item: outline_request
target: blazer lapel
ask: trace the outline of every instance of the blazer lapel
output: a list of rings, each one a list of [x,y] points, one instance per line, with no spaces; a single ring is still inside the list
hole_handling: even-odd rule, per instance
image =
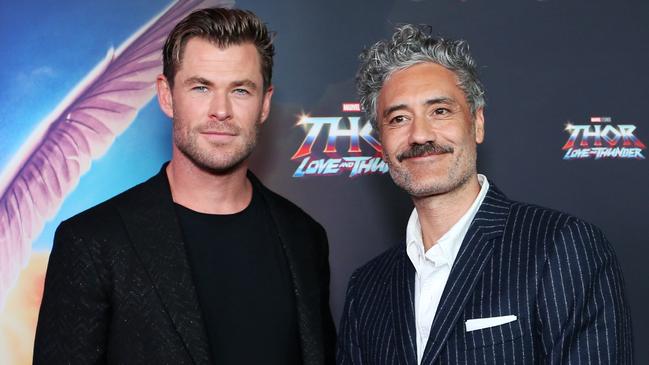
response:
[[[321,310],[325,310],[320,303],[319,289],[320,285],[313,266],[319,264],[313,256],[311,246],[303,243],[304,235],[299,229],[306,227],[296,227],[297,217],[293,217],[288,209],[284,207],[285,202],[265,187],[252,173],[248,171],[248,177],[255,188],[259,189],[266,203],[276,228],[279,239],[286,257],[294,287],[296,308],[298,313],[298,323],[304,364],[321,364],[325,350],[323,346],[325,340],[322,335],[324,331]]]
[[[128,194],[129,199],[120,202],[118,208],[131,238],[135,251],[149,275],[157,293],[172,322],[196,364],[209,364],[210,351],[194,284],[186,254],[179,225],[175,213],[169,185],[166,175],[166,163],[157,175],[134,189],[141,190],[136,194]]]
[[[414,303],[414,284],[415,270],[403,249],[402,253],[393,270],[391,290],[391,305],[393,314],[392,318],[395,335],[396,346],[401,359],[398,363],[407,364],[417,364],[415,316]]]
[[[422,363],[431,364],[435,361],[445,346],[449,336],[455,328],[465,305],[491,256],[495,240],[502,236],[509,210],[510,202],[493,184],[489,189],[465,237],[447,282],[431,328]]]

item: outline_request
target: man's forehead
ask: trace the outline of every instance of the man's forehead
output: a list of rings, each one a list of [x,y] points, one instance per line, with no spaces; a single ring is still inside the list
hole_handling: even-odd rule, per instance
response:
[[[421,93],[445,93],[460,90],[457,78],[453,72],[441,67],[432,68],[427,65],[420,65],[424,67],[415,66],[395,72],[383,83],[379,95],[384,97],[388,96],[418,94]]]
[[[184,76],[193,77],[195,72],[199,70],[205,73],[221,73],[226,72],[230,73],[247,74],[258,73],[258,75],[250,75],[262,77],[261,59],[254,44],[250,43],[234,44],[223,47],[204,39],[198,37],[194,37],[187,42],[181,61],[177,66],[177,75],[188,72],[193,74]]]
[[[226,53],[231,54],[238,53],[244,53],[249,57],[255,57],[260,58],[259,54],[255,45],[251,42],[245,42],[226,44],[211,41],[211,40],[201,37],[192,37],[184,44],[181,60],[181,64],[187,55],[193,56],[200,53],[215,54],[222,54]]]
[[[383,88],[389,85],[391,86],[395,83],[402,83],[417,84],[424,83],[428,84],[432,82],[447,82],[454,85],[458,84],[459,80],[455,72],[439,64],[431,62],[420,62],[407,67],[395,70],[389,74],[383,84]]]
[[[463,91],[459,86],[459,81],[456,74],[452,71],[440,65],[430,62],[422,62],[409,67],[395,71],[387,78],[380,90],[378,97],[379,105],[383,108],[390,107],[396,104],[408,104],[414,101],[418,104],[431,104],[432,102],[457,103],[467,100]]]

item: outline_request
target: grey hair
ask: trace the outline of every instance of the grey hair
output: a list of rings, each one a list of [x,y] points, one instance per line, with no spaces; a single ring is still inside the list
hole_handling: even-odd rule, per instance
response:
[[[361,107],[367,115],[374,129],[378,131],[377,110],[377,100],[382,87],[387,79],[395,72],[420,63],[429,62],[441,65],[456,74],[458,81],[458,86],[464,93],[473,115],[479,109],[485,106],[484,88],[478,76],[477,64],[469,52],[469,47],[466,41],[437,38],[430,35],[430,27],[407,24],[397,27],[390,41],[382,40],[362,52],[360,56],[361,64],[356,77],[357,90],[360,98]]]

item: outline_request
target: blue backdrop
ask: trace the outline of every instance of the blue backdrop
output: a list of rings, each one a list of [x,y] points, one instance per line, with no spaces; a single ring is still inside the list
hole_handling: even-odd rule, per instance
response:
[[[479,149],[479,170],[513,199],[528,201],[572,213],[600,226],[615,247],[624,272],[632,313],[636,345],[644,343],[649,333],[649,316],[642,310],[649,306],[648,257],[649,227],[646,223],[649,171],[646,159],[605,158],[564,160],[564,146],[570,135],[565,129],[567,124],[595,126],[590,117],[610,117],[602,125],[635,125],[634,135],[643,143],[649,143],[649,125],[644,107],[649,96],[649,73],[645,70],[649,59],[649,4],[638,1],[546,1],[527,0],[494,2],[475,0],[401,0],[304,2],[297,0],[265,1],[237,1],[235,6],[255,11],[277,32],[272,115],[264,127],[261,143],[253,158],[253,169],[267,185],[297,203],[324,225],[331,241],[332,305],[336,322],[341,312],[347,280],[354,269],[393,244],[403,244],[407,217],[412,207],[406,195],[393,186],[387,174],[375,173],[350,178],[349,171],[331,176],[292,177],[303,158],[291,159],[304,140],[309,126],[297,126],[301,116],[342,118],[341,129],[349,126],[347,118],[361,115],[342,111],[342,103],[356,102],[353,79],[360,49],[390,35],[395,25],[404,22],[430,24],[435,34],[468,40],[480,66],[487,92],[486,141]],[[0,58],[3,62],[0,79],[0,175],[6,168],[34,129],[105,56],[109,48],[118,46],[171,3],[167,1],[55,1],[0,2]],[[105,155],[94,162],[32,244],[32,252],[48,254],[57,223],[149,177],[170,157],[170,121],[160,112],[155,100],[143,107],[130,127],[117,138]],[[30,294],[19,286],[42,284],[43,262],[28,267],[8,292],[0,317],[0,363],[28,363],[39,293]],[[311,159],[375,156],[375,150],[361,138],[362,153],[348,154],[348,137],[338,137],[336,154],[323,154],[327,128],[314,141]],[[637,363],[649,363],[649,353],[641,346],[636,346]],[[22,347],[12,346],[20,338]],[[31,305],[19,305],[24,298]]]

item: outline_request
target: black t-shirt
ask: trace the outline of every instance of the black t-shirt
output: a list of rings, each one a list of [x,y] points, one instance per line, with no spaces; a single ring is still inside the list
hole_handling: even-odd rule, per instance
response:
[[[179,219],[203,317],[213,358],[215,364],[301,364],[301,358],[294,293],[286,259],[268,209],[258,191],[254,191],[251,203],[243,211],[228,215],[203,214],[176,204],[176,211]]]

